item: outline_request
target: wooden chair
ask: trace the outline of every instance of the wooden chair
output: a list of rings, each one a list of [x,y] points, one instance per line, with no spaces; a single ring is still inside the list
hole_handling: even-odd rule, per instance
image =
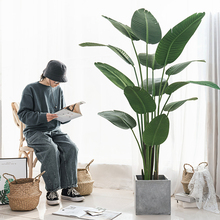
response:
[[[13,116],[15,124],[20,128],[20,138],[19,149],[19,153],[18,155],[21,159],[22,155],[27,158],[27,162],[29,170],[29,178],[32,178],[33,170],[33,168],[36,166],[37,160],[36,156],[34,160],[33,159],[34,153],[34,149],[30,147],[26,146],[24,146],[25,138],[23,134],[23,130],[25,127],[25,126],[19,119],[17,113],[19,109],[19,104],[15,102],[12,102],[11,104],[12,108]]]

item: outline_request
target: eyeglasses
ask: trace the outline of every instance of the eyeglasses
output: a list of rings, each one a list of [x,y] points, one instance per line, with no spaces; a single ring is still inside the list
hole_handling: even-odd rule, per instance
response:
[[[61,82],[58,81],[54,81],[54,84],[59,84]]]

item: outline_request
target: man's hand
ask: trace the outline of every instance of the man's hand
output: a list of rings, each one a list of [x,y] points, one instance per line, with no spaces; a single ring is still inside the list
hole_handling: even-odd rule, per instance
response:
[[[57,114],[55,114],[47,113],[46,116],[48,122],[49,122],[54,119],[58,117]]]

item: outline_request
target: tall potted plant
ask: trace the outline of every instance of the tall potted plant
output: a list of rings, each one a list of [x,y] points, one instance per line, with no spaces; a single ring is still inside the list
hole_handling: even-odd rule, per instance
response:
[[[98,114],[109,121],[116,126],[123,129],[130,129],[137,143],[143,162],[143,169],[141,175],[141,179],[146,180],[159,180],[159,159],[160,145],[167,139],[169,132],[169,113],[175,110],[188,101],[196,100],[198,98],[194,97],[169,103],[170,98],[173,93],[182,87],[188,84],[194,84],[208,86],[216,89],[220,89],[217,85],[209,81],[186,81],[176,82],[169,84],[170,78],[184,70],[191,62],[206,62],[203,60],[196,60],[188,61],[170,66],[180,55],[184,48],[199,26],[205,13],[196,13],[188,17],[171,29],[162,37],[160,25],[154,16],[148,11],[144,9],[139,9],[133,13],[130,27],[108,17],[104,16],[117,30],[130,39],[137,62],[137,68],[128,54],[120,48],[114,46],[88,42],[80,44],[80,46],[104,46],[111,49],[133,68],[136,80],[136,82],[134,82],[121,72],[112,66],[105,63],[96,62],[95,65],[109,80],[124,91],[124,94],[130,105],[136,114],[136,120],[130,115],[122,111],[115,110],[99,112]],[[135,41],[142,41],[144,53],[138,53],[135,46]],[[154,54],[148,54],[150,44],[158,44]],[[159,78],[155,78],[155,70],[161,70],[161,74]],[[135,134],[134,127],[138,126],[138,133]],[[145,66],[146,71],[142,72],[141,65]]]

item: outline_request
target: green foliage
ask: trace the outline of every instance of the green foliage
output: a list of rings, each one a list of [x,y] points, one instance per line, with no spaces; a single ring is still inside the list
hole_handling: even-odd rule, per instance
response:
[[[139,39],[133,32],[131,28],[128,26],[114,20],[105,16],[102,16],[111,22],[113,26],[123,34],[129,38],[133,39],[131,40],[136,40],[138,41]]]
[[[173,62],[179,57],[189,40],[195,32],[200,24],[203,17],[204,17],[205,13],[195,13],[184,20],[168,31],[168,32],[161,40],[158,45],[156,52],[156,59],[158,63],[164,66]]]
[[[165,106],[164,111],[166,111],[170,112],[175,110],[184,104],[185,102],[193,100],[197,100],[199,98],[195,97],[193,98],[192,98],[184,100],[174,102],[170,103]]]
[[[161,39],[161,30],[159,24],[153,15],[148,11],[144,9],[140,9],[136,11],[135,11],[132,18],[131,23],[131,28],[135,35],[140,39],[150,44],[154,44],[158,43]]]
[[[121,111],[117,111],[115,110],[113,111],[106,111],[98,113],[99,115],[108,120],[113,124],[118,127],[124,129],[132,129],[136,126],[136,122],[134,118],[126,113]]]
[[[10,189],[8,181],[6,179],[4,186],[4,190],[0,191],[0,200],[1,204],[8,204],[9,202],[7,195],[10,191]],[[10,178],[8,180],[11,182],[14,180]]]
[[[3,191],[0,191],[0,204],[8,204],[9,202],[7,196],[6,197],[7,194],[5,190],[1,190]]]
[[[144,179],[158,178],[159,150],[161,145],[167,139],[169,132],[169,113],[177,109],[189,101],[197,100],[197,97],[189,98],[182,100],[168,103],[171,96],[174,92],[186,85],[191,84],[207,86],[216,89],[220,89],[217,85],[212,82],[206,81],[191,81],[175,82],[169,85],[170,77],[180,73],[193,62],[206,62],[203,60],[194,60],[168,66],[176,60],[181,54],[186,45],[197,29],[206,13],[196,13],[188,17],[169,30],[162,38],[161,33],[161,29],[159,24],[155,17],[148,11],[142,8],[134,12],[131,21],[131,26],[126,25],[103,15],[117,30],[130,39],[136,59],[136,64],[124,50],[114,46],[88,42],[79,45],[83,47],[90,46],[96,46],[107,47],[114,52],[128,64],[132,66],[136,77],[136,83],[131,80],[122,72],[107,64],[96,62],[95,65],[109,80],[122,90],[130,105],[136,114],[137,121],[127,113],[120,111],[105,111],[98,114],[109,121],[116,126],[123,129],[131,129],[140,151],[143,162],[143,170],[142,175]],[[135,45],[135,41],[142,41],[144,52],[138,54]],[[157,44],[155,53],[149,55],[148,48],[152,44]],[[161,71],[160,77],[154,78],[154,70]],[[137,124],[138,136],[133,130]],[[144,75],[141,66],[145,67],[146,72]],[[139,67],[137,72],[136,65]]]
[[[7,193],[7,195],[10,191],[10,187],[8,181],[6,180],[4,185],[4,189]],[[8,179],[10,183],[11,182],[14,180],[10,178]]]
[[[163,143],[167,138],[169,130],[169,121],[168,117],[164,114],[162,114],[158,116],[151,120],[151,122],[147,124],[146,128],[143,134],[143,139],[145,144],[149,146],[159,145]]]
[[[119,71],[115,68],[107,64],[101,63],[95,63],[95,66],[111,81],[117,86],[122,89],[126,88],[128,86],[132,86],[134,85],[132,81],[125,75]]]
[[[124,89],[124,93],[133,110],[137,113],[142,114],[146,114],[147,112],[151,112],[155,111],[156,107],[156,105],[153,99],[149,93],[143,88],[132,86],[134,87],[128,86]]]

